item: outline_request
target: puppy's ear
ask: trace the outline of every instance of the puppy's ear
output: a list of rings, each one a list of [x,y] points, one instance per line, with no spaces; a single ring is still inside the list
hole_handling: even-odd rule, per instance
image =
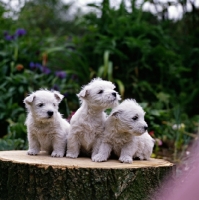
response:
[[[33,94],[29,95],[29,96],[25,98],[23,102],[27,105],[31,105],[34,100],[36,96]]]
[[[64,97],[65,96],[56,91],[53,91],[55,97],[59,104],[61,102]]]
[[[85,98],[87,95],[88,97],[89,91],[88,89],[82,89],[79,94],[76,95],[80,98]]]
[[[118,119],[122,112],[122,110],[119,110],[114,112],[110,115],[116,119]]]

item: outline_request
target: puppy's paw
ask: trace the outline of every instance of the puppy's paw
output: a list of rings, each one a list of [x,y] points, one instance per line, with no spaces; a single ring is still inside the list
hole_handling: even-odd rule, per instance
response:
[[[144,160],[144,157],[142,156],[139,157],[140,160]]]
[[[64,155],[64,153],[62,152],[53,151],[51,155],[53,157],[63,157]]]
[[[120,161],[124,163],[132,163],[133,162],[132,157],[128,156],[123,156],[119,158]]]
[[[40,152],[37,150],[33,149],[29,149],[27,153],[29,155],[36,155]]]
[[[98,154],[92,157],[92,159],[93,162],[100,162],[107,161],[107,159],[104,155],[100,154]]]
[[[150,156],[143,156],[143,160],[150,160]]]
[[[150,158],[150,156],[146,154],[142,154],[138,156],[140,160],[149,160]]]
[[[71,158],[77,158],[78,156],[78,154],[72,153],[68,153],[67,152],[66,157]]]
[[[144,156],[142,155],[137,155],[132,157],[135,159],[142,160],[144,160]]]

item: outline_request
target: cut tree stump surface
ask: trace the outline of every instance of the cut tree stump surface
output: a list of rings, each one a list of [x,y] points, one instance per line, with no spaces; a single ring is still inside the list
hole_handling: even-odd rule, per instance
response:
[[[167,161],[160,159],[154,159],[152,158],[148,161],[146,161],[134,160],[132,164],[120,163],[119,160],[109,160],[106,162],[92,162],[90,158],[82,157],[75,159],[63,157],[64,158],[55,158],[48,155],[44,152],[42,152],[36,156],[32,156],[28,155],[26,151],[0,151],[0,160],[5,161],[10,161],[14,163],[25,163],[31,165],[36,165],[42,167],[46,167],[50,166],[58,168],[91,168],[112,169],[116,169],[135,168],[156,167],[160,167],[173,166],[173,164]]]
[[[90,158],[82,157],[75,159],[65,158],[54,158],[42,151],[38,156],[31,156],[27,155],[27,151],[0,151],[0,199],[48,199],[85,200],[101,200],[105,199],[110,200],[118,199],[149,200],[155,198],[150,198],[151,194],[155,193],[162,184],[164,178],[173,172],[173,164],[167,161],[160,159],[151,159],[147,161],[134,160],[132,164],[121,163],[117,160],[110,160],[100,163],[92,162]]]

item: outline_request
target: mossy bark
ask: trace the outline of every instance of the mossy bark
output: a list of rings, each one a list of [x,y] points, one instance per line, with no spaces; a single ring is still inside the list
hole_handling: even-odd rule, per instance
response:
[[[39,163],[27,163],[16,161],[12,160],[3,158],[2,160],[0,152],[0,199],[11,200],[21,200],[26,199],[30,200],[34,199],[59,200],[122,200],[154,200],[154,197],[150,196],[161,186],[163,179],[173,171],[173,164],[157,167],[149,166],[138,168],[125,168],[125,164],[123,164],[124,168],[101,168],[93,166],[92,168],[86,168],[84,167],[71,165],[71,167],[65,166],[46,165]],[[83,162],[91,162],[88,158]],[[66,160],[68,158],[61,158]]]

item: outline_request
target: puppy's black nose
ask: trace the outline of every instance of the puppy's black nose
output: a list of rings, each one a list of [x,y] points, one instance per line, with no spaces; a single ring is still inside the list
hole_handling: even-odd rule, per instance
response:
[[[148,128],[148,126],[144,126],[144,127],[145,132]]]
[[[47,111],[47,114],[51,117],[53,115],[53,111]]]
[[[116,97],[116,93],[114,92],[111,94],[115,97]]]

